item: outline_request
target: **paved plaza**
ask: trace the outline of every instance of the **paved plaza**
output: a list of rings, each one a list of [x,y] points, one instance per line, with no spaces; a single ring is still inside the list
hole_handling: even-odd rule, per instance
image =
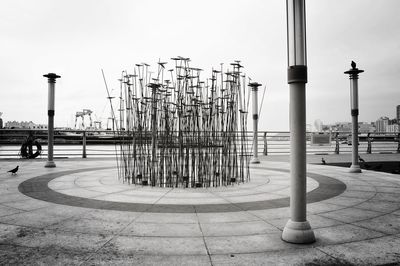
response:
[[[318,164],[319,157],[310,158],[307,177],[308,219],[315,232],[317,242],[307,245],[290,244],[281,240],[282,230],[289,218],[289,203],[290,187],[287,157],[260,157],[261,165],[251,165],[251,181],[243,184],[219,188],[157,188],[124,184],[118,180],[115,160],[109,159],[56,159],[57,168],[43,168],[45,160],[2,160],[0,166],[0,265],[19,264],[127,265],[270,265],[389,264],[400,263],[400,176],[381,172],[365,171],[360,174],[351,174],[344,168]],[[21,167],[16,176],[5,172],[17,165]],[[328,161],[336,158],[326,156]]]

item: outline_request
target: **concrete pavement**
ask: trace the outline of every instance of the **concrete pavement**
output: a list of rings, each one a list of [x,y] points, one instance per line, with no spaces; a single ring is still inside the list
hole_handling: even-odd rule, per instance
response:
[[[153,188],[123,184],[118,180],[114,160],[76,159],[57,160],[57,167],[53,169],[44,168],[44,160],[1,160],[0,165],[0,264],[53,265],[57,264],[90,265],[273,265],[379,264],[400,263],[400,180],[398,175],[366,171],[360,174],[349,174],[346,168],[308,164],[307,190],[308,194],[308,218],[315,232],[317,242],[309,245],[295,245],[284,242],[280,239],[283,228],[289,217],[288,199],[289,193],[289,165],[285,160],[269,156],[260,158],[262,164],[252,167],[252,177],[249,183],[229,187],[204,189],[183,189]],[[20,164],[20,170],[15,177],[5,171]]]

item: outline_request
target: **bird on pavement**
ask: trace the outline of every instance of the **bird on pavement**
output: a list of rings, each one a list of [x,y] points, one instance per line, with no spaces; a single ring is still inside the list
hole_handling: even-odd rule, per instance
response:
[[[10,170],[6,172],[10,172],[12,175],[16,174],[17,170],[18,172],[19,166],[17,166],[17,167],[11,170]]]
[[[326,162],[324,158],[322,157],[321,161],[323,165],[326,165]]]

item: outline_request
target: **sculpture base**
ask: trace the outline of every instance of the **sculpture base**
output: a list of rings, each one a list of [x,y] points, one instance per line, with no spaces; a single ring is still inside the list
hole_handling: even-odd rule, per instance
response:
[[[260,162],[261,161],[257,158],[253,157],[250,161],[250,163],[255,164],[259,164]]]
[[[56,163],[55,165],[54,161],[47,161],[45,165],[46,168],[52,168],[56,167]]]
[[[358,165],[354,165],[352,164],[349,169],[349,173],[360,173],[362,172],[360,166]]]
[[[283,240],[290,243],[301,244],[309,244],[315,242],[315,236],[313,231],[308,221],[300,222],[295,222],[289,219],[283,231],[282,236],[282,240]]]

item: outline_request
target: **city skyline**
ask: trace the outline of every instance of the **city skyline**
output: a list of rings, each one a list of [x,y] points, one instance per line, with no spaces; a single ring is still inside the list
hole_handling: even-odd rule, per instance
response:
[[[155,67],[155,62],[179,55],[190,57],[194,65],[211,72],[211,67],[219,68],[221,62],[226,66],[235,60],[241,60],[247,75],[263,85],[260,89],[260,100],[265,84],[267,88],[259,123],[259,130],[289,130],[289,91],[286,78],[287,59],[286,50],[285,1],[237,1],[199,2],[167,1],[149,1],[145,3],[131,1],[15,1],[3,1],[0,5],[0,28],[4,41],[0,44],[1,54],[0,106],[4,121],[32,120],[39,124],[47,123],[47,80],[41,76],[51,71],[61,75],[56,85],[55,123],[59,127],[73,123],[75,112],[88,108],[93,110],[98,119],[106,119],[108,112],[107,96],[100,70],[104,69],[110,89],[116,91],[119,87],[118,79],[122,70],[131,70],[136,63],[146,62]],[[343,72],[349,69],[351,60],[356,61],[358,67],[366,71],[360,75],[359,85],[360,97],[360,121],[374,121],[381,116],[395,117],[395,108],[399,103],[400,93],[397,88],[400,78],[396,75],[400,69],[400,30],[397,26],[400,22],[397,12],[400,7],[400,2],[394,0],[382,1],[364,1],[358,0],[329,2],[325,1],[307,0],[307,34],[309,81],[307,85],[307,123],[312,124],[318,117],[327,123],[350,120],[349,80]]]

